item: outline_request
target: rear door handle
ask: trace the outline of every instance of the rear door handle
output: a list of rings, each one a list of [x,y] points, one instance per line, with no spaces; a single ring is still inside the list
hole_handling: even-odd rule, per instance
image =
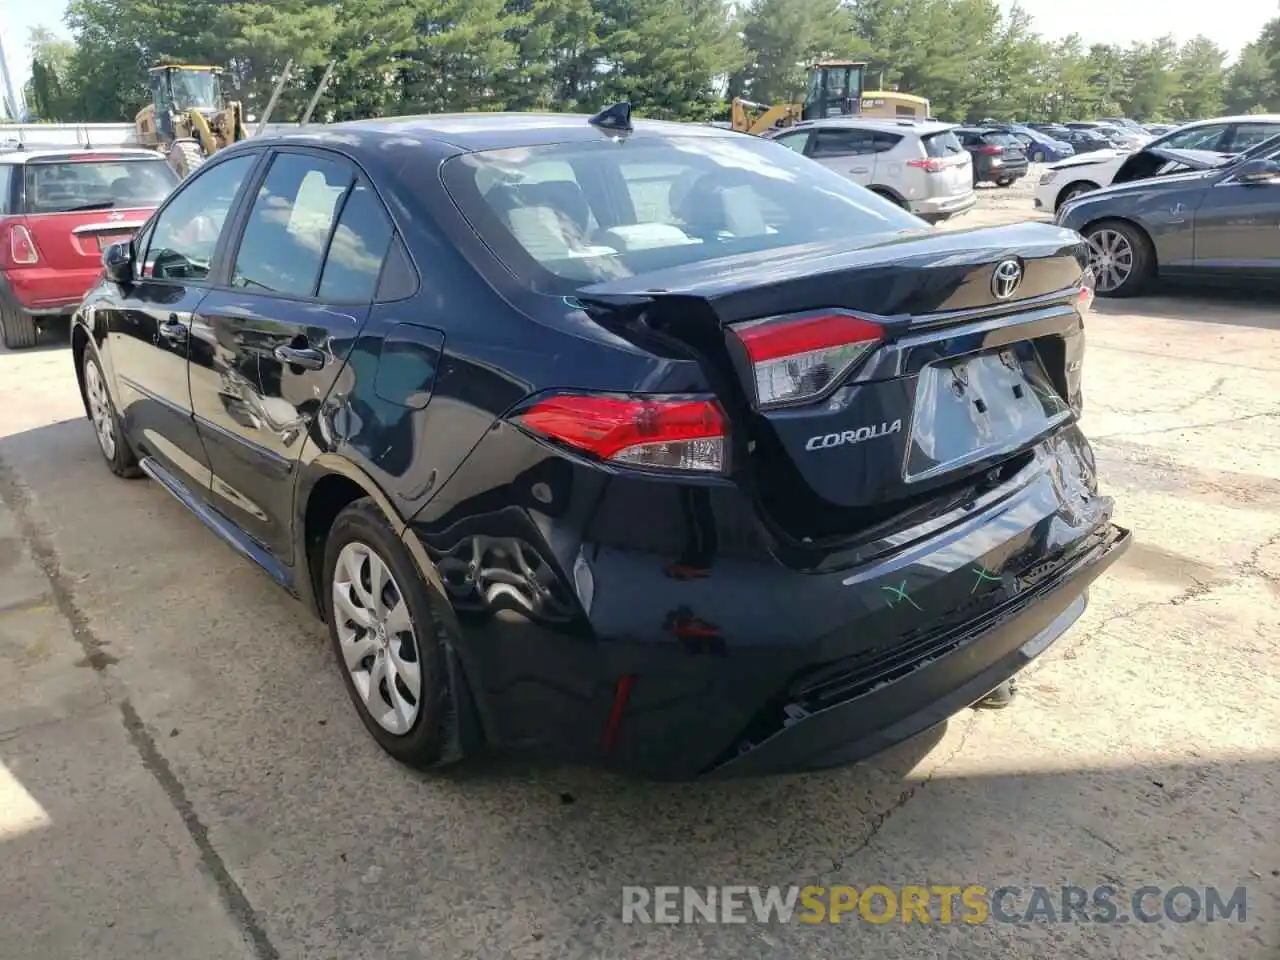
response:
[[[303,348],[286,345],[281,345],[274,348],[273,355],[276,360],[289,365],[310,370],[319,370],[323,368],[326,362],[325,354],[313,348]]]

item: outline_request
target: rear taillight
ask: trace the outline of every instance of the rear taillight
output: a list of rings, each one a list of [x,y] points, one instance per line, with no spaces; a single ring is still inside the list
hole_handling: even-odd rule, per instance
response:
[[[671,396],[630,397],[586,394],[560,394],[543,399],[514,417],[515,422],[534,433],[585,452],[606,461],[644,468],[723,473],[726,467],[727,433],[725,418],[718,404],[712,399]]]
[[[21,224],[13,224],[10,228],[9,242],[11,262],[16,265],[32,265],[39,262],[39,254],[33,238],[27,228]]]
[[[986,155],[1000,155],[1004,153],[1004,147],[997,145],[983,145],[975,147],[974,151],[976,153]]]
[[[872,351],[883,338],[883,329],[879,324],[850,314],[825,311],[797,316],[768,318],[733,326],[732,331],[742,345],[752,370],[758,408],[764,408],[807,401],[818,397]]]
[[[1093,304],[1095,297],[1095,279],[1091,270],[1085,273],[1077,292],[1076,305],[1078,312],[1083,313],[1087,312]]]
[[[938,158],[929,158],[927,159],[911,159],[907,161],[907,165],[914,168],[921,169],[928,173],[940,173],[943,169],[943,164]]]

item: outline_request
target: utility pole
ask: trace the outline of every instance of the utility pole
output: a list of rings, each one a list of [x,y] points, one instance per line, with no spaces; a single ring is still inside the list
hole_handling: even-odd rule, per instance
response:
[[[3,92],[5,111],[12,121],[18,122],[23,121],[21,105],[13,86],[4,49],[4,42],[0,39],[0,81],[3,85]],[[4,32],[0,30],[0,38]]]

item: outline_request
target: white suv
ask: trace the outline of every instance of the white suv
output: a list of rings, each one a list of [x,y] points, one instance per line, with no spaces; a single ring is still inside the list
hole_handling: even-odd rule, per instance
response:
[[[889,120],[841,118],[802,122],[772,135],[773,139],[872,190],[925,219],[936,222],[968,210],[975,202],[971,157],[954,134],[955,125],[935,121]]]

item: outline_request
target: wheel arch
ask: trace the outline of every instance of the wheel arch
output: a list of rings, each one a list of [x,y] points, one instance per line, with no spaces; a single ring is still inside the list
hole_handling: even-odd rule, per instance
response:
[[[1063,204],[1065,195],[1074,188],[1081,186],[1087,186],[1089,191],[1101,189],[1101,187],[1096,181],[1085,178],[1084,179],[1074,180],[1064,185],[1058,192],[1055,198],[1055,213],[1060,210]]]
[[[432,609],[445,651],[455,723],[443,760],[463,756],[490,739],[496,727],[482,697],[476,696],[458,648],[462,630],[439,573],[420,541],[376,482],[360,466],[337,454],[323,453],[308,460],[300,469],[294,496],[295,557],[298,565],[293,585],[301,600],[322,622],[327,622],[321,582],[323,575],[325,540],[334,520],[346,505],[365,497],[374,503],[408,551],[429,592],[434,594]]]
[[[333,453],[322,453],[307,461],[300,469],[294,495],[295,556],[299,565],[295,588],[304,602],[323,622],[325,615],[320,582],[323,571],[323,546],[325,537],[334,520],[344,507],[355,500],[367,497],[376,505],[395,534],[405,544],[425,582],[448,604],[447,595],[437,570],[418,539],[391,501],[369,474],[350,460]]]
[[[880,184],[874,184],[867,187],[870,191],[894,203],[904,209],[909,209],[907,202],[897,191],[890,187]]]

